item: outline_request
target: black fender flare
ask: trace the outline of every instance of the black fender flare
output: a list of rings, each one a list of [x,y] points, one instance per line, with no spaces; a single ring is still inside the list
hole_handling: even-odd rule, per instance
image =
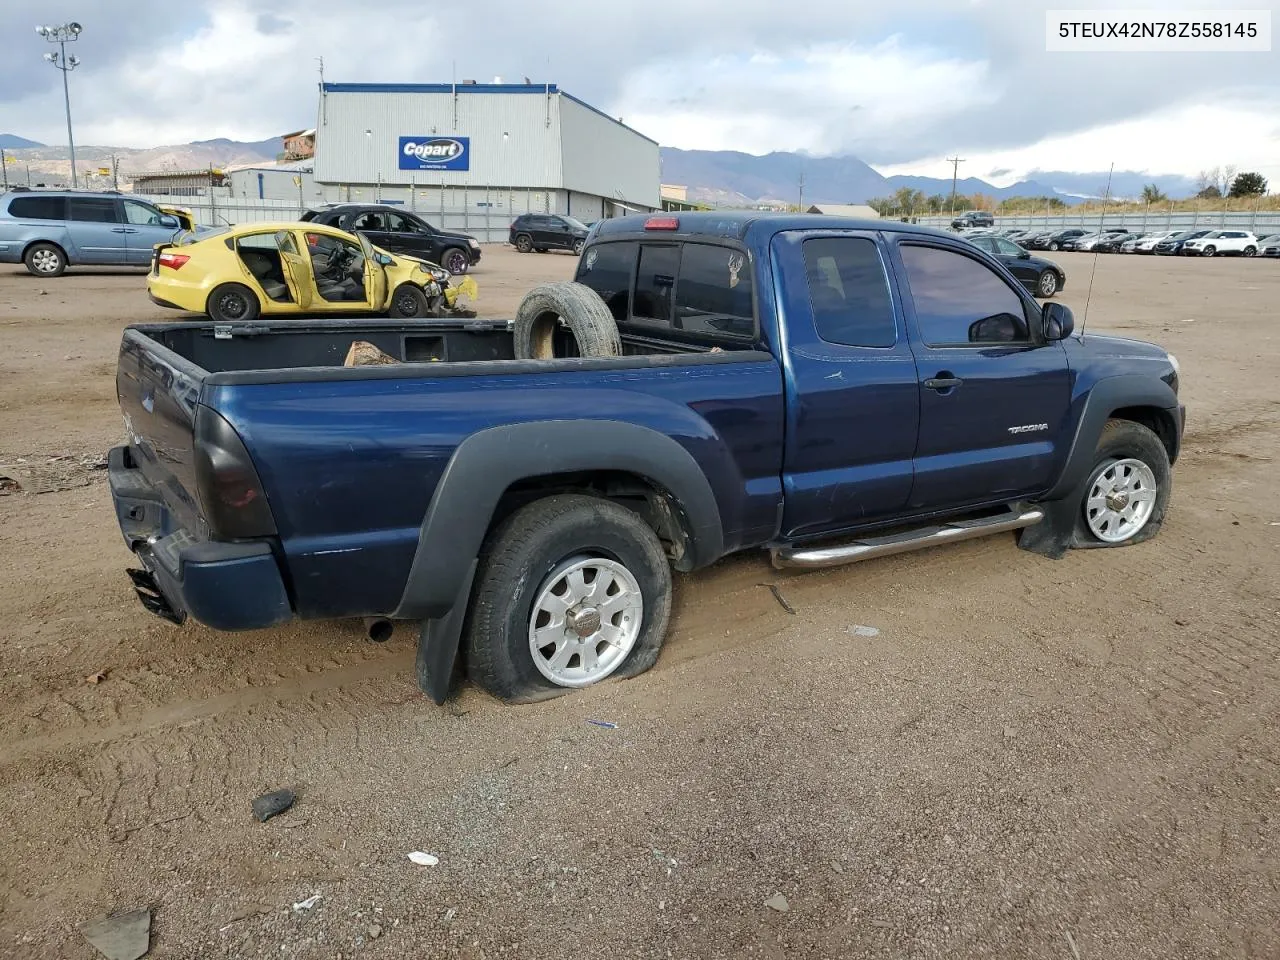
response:
[[[493,427],[471,435],[458,446],[441,476],[421,527],[418,543],[402,597],[393,617],[405,619],[432,619],[445,617],[458,601],[468,572],[479,552],[501,497],[513,483],[546,475],[588,471],[623,471],[643,477],[669,493],[682,515],[679,519],[688,534],[691,569],[717,561],[724,551],[724,536],[719,507],[707,477],[694,457],[679,442],[653,429],[625,422],[602,420],[539,421]]]
[[[1162,380],[1150,375],[1128,374],[1105,378],[1096,382],[1088,392],[1063,469],[1056,484],[1041,500],[1061,499],[1070,493],[1081,483],[1092,464],[1092,458],[1106,421],[1118,410],[1130,407],[1148,407],[1165,411],[1173,420],[1175,445],[1170,452],[1171,463],[1177,457],[1180,434],[1178,418],[1179,399],[1171,387]]]
[[[1019,531],[1018,544],[1020,548],[1054,559],[1061,559],[1071,546],[1078,507],[1103,427],[1117,410],[1137,406],[1162,410],[1173,422],[1171,462],[1176,458],[1181,440],[1180,410],[1177,396],[1169,385],[1156,377],[1140,375],[1120,375],[1098,381],[1089,391],[1058,481],[1039,501],[1046,514],[1042,522]]]

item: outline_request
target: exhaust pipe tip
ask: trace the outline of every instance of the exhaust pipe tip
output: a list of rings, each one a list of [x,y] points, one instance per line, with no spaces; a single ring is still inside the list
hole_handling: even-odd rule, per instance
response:
[[[394,623],[386,617],[366,617],[363,622],[365,631],[369,640],[376,643],[384,643],[392,637],[394,630]]]

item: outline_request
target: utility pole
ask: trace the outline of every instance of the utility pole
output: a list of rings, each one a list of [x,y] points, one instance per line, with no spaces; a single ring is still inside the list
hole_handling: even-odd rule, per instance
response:
[[[82,31],[81,25],[77,22],[70,22],[60,26],[36,26],[36,32],[48,41],[59,45],[60,53],[49,52],[44,54],[44,59],[52,64],[62,72],[70,157],[72,188],[78,187],[74,143],[72,132],[71,115],[67,74],[79,65],[80,59],[75,55],[66,55],[65,43],[77,40]]]
[[[112,181],[112,186],[113,190],[118,190],[118,167],[119,161],[117,156],[113,154],[111,157]]]
[[[805,177],[803,169],[802,169],[799,176],[798,183],[798,213],[804,213],[803,200],[803,194],[805,182]]]
[[[5,152],[4,148],[0,148],[0,171],[3,175],[3,191],[7,193],[9,189],[9,186],[7,176],[7,165],[8,161]]]
[[[958,163],[965,162],[965,158],[952,157],[954,158],[947,158],[947,162],[953,163],[953,181],[951,193],[950,204],[951,215],[954,217],[955,211],[955,201],[957,184],[958,170]]]

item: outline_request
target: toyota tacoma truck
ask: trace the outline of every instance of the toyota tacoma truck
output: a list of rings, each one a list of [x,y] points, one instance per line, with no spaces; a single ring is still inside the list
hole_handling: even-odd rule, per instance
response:
[[[139,562],[129,573],[146,608],[177,623],[189,617],[221,631],[267,628],[294,618],[370,618],[375,638],[398,620],[418,628],[418,685],[439,704],[462,671],[500,699],[526,702],[652,667],[668,627],[672,572],[700,569],[735,551],[763,550],[779,568],[818,568],[1012,530],[1025,550],[1056,558],[1072,547],[1127,547],[1155,536],[1165,517],[1184,424],[1177,360],[1156,345],[1077,332],[1070,309],[1054,301],[1041,307],[999,261],[958,237],[913,225],[812,216],[699,213],[612,219],[593,226],[573,281],[535,291],[532,328],[505,321],[292,320],[239,325],[198,322],[134,325],[123,332],[116,385],[129,441],[109,452],[109,481],[124,540]],[[613,357],[575,350],[584,314],[612,328]],[[354,340],[370,342],[398,362],[348,367],[342,360]]]

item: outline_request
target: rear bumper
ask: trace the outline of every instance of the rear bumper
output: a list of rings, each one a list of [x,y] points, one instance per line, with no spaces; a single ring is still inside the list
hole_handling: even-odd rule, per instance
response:
[[[155,295],[152,291],[148,290],[148,296],[151,301],[156,304],[163,307],[181,310],[184,309],[178,305]]]
[[[127,447],[115,447],[108,454],[108,474],[113,501],[124,540],[144,568],[129,572],[140,601],[151,612],[178,624],[188,616],[214,629],[233,631],[265,628],[289,621],[293,614],[281,572],[269,543],[263,541],[229,542],[201,540],[178,525],[160,493],[133,463]]]

